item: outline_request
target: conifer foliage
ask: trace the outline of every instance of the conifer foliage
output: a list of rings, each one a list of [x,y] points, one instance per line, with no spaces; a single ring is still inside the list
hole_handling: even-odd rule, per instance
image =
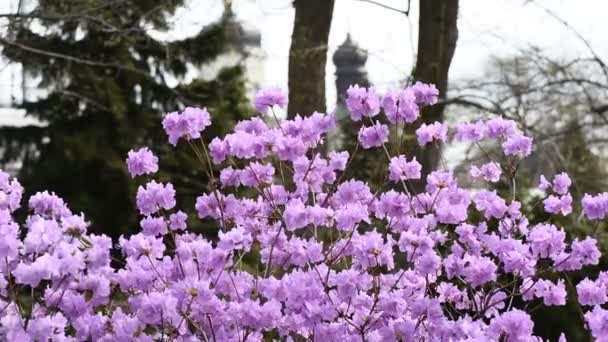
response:
[[[50,189],[68,200],[77,211],[96,207],[88,213],[95,229],[115,236],[129,231],[134,224],[132,193],[136,189],[122,166],[128,150],[134,146],[157,147],[168,169],[195,163],[196,159],[183,157],[184,153],[168,153],[172,149],[159,142],[165,142],[160,123],[161,113],[203,103],[218,114],[216,118],[226,123],[213,127],[221,134],[223,127],[232,127],[232,118],[240,119],[248,107],[243,104],[245,90],[241,67],[227,67],[220,71],[215,80],[207,81],[196,79],[188,84],[181,82],[190,66],[201,69],[225,50],[228,33],[226,16],[203,28],[195,36],[169,42],[156,39],[152,32],[167,31],[179,18],[174,12],[185,3],[179,0],[40,0],[33,10],[11,15],[9,34],[0,38],[3,55],[12,62],[22,64],[29,78],[41,80],[37,86],[46,93],[21,105],[27,113],[44,123],[43,127],[2,127],[0,133],[1,164],[21,162],[20,178],[28,190]],[[190,189],[206,181],[204,174],[195,171],[182,177],[176,185],[178,189]],[[170,84],[169,79],[178,79],[178,85]],[[187,197],[189,190],[179,191]]]

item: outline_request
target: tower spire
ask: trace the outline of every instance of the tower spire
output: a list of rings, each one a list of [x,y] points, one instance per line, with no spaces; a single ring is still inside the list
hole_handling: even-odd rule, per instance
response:
[[[369,83],[365,66],[368,56],[367,51],[361,48],[354,42],[350,33],[348,32],[345,41],[337,48],[333,56],[333,61],[336,67],[336,84],[338,99],[339,103],[343,102],[343,98],[349,85],[354,84],[358,84],[362,86],[367,86]]]

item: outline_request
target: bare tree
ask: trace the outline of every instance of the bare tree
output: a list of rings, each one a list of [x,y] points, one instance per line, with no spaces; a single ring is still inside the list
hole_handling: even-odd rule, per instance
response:
[[[327,54],[327,45],[334,5],[334,0],[294,0],[295,16],[289,58],[289,72],[288,81],[289,93],[288,116],[293,118],[297,113],[308,114],[316,110],[325,111],[325,73]]]
[[[539,49],[533,48],[524,50],[513,56],[494,58],[481,79],[467,80],[453,84],[449,98],[444,101],[444,105],[457,105],[449,110],[464,115],[473,109],[483,116],[493,114],[517,121],[526,134],[534,137],[537,148],[532,164],[528,165],[534,174],[548,173],[580,167],[578,159],[582,156],[562,152],[577,147],[572,140],[573,134],[581,134],[578,144],[595,152],[598,157],[606,157],[605,148],[607,142],[608,112],[603,109],[608,100],[608,85],[605,81],[601,67],[594,58],[582,58],[563,60],[548,57]],[[464,106],[464,112],[459,112],[459,106]],[[476,154],[474,147],[470,154]]]
[[[451,62],[455,51],[458,35],[457,21],[459,4],[459,0],[419,0],[419,19],[418,48],[416,62],[412,76],[414,80],[435,84],[440,93],[440,100],[446,97],[448,86],[448,74]],[[439,161],[440,152],[420,149],[416,143],[412,140],[409,145],[416,157],[422,165],[424,174],[436,168]],[[422,110],[422,122],[443,121],[444,107],[440,101],[438,105],[427,107]],[[418,127],[413,126],[411,133]],[[413,133],[408,135],[413,138]]]

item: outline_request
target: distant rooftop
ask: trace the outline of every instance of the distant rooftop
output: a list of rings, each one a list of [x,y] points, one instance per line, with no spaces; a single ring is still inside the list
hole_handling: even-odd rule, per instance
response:
[[[261,33],[254,28],[245,26],[245,24],[238,20],[231,7],[228,7],[224,13],[224,18],[227,22],[227,34],[229,43],[233,44],[238,49],[250,47],[261,47]]]
[[[344,42],[338,47],[333,56],[334,63],[337,67],[344,66],[361,66],[365,65],[368,57],[368,53],[363,49],[360,48],[352,39],[349,32]]]
[[[44,126],[41,122],[29,116],[25,116],[25,111],[21,109],[7,108],[0,108],[0,126],[8,126],[19,127],[31,125],[40,126]]]

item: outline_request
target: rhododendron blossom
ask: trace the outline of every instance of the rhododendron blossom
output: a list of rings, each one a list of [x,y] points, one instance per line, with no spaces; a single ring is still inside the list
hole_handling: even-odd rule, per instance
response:
[[[147,148],[142,148],[138,150],[133,150],[129,151],[127,159],[127,164],[128,170],[132,177],[134,177],[145,174],[152,174],[158,172],[158,158]]]
[[[187,140],[195,139],[199,138],[202,131],[211,124],[210,115],[206,108],[200,109],[198,108],[186,107],[182,113],[175,112],[169,113],[163,119],[162,124],[168,136],[169,142],[175,146],[180,138]]]
[[[361,121],[363,117],[368,117],[370,118],[376,116],[380,111],[380,98],[373,87],[365,88],[356,85],[348,87],[347,93],[346,104],[350,113],[351,117],[354,121]]]
[[[260,90],[256,93],[254,101],[254,106],[256,110],[260,113],[264,114],[270,108],[274,106],[285,107],[288,102],[287,93],[279,88],[268,88]]]
[[[282,120],[260,116],[239,122],[231,133],[221,137],[205,136],[204,128],[212,124],[212,115],[204,109],[191,108],[166,115],[163,121],[169,144],[200,138],[192,147],[210,179],[206,187],[189,189],[198,193],[195,203],[178,203],[172,182],[151,179],[158,170],[158,160],[147,147],[128,153],[126,168],[132,177],[149,177],[138,189],[135,201],[141,232],[113,240],[87,231],[86,215],[73,213],[62,199],[52,192],[39,192],[28,198],[25,221],[19,221],[24,190],[17,180],[0,171],[0,338],[15,341],[300,341],[536,341],[531,308],[543,306],[549,309],[577,300],[591,336],[601,340],[608,334],[608,312],[601,306],[608,302],[608,272],[572,284],[568,273],[599,263],[601,254],[595,238],[573,239],[552,219],[571,215],[578,206],[569,191],[572,182],[566,173],[555,175],[550,183],[543,175],[539,186],[547,195],[541,200],[548,217],[539,223],[527,215],[515,185],[506,196],[491,185],[500,180],[513,185],[517,163],[533,152],[533,141],[511,121],[500,117],[460,124],[454,129],[456,141],[476,143],[489,139],[502,148],[504,158],[466,167],[483,188],[465,188],[451,169],[425,170],[408,148],[388,138],[395,126],[415,123],[423,107],[437,103],[438,91],[433,85],[417,83],[410,87],[391,91],[382,97],[372,88],[349,87],[346,103],[352,119],[360,123],[357,149],[332,152],[326,145],[328,135],[336,126],[335,116],[319,113]],[[387,158],[380,164],[383,180],[352,179],[349,168],[356,153],[377,153]],[[580,219],[603,220],[608,213],[608,193],[583,195]],[[448,124],[438,122],[420,126],[416,131],[419,145],[448,141]],[[268,88],[257,93],[254,106],[259,113],[287,103],[284,91]],[[206,234],[193,233],[191,223],[205,219]]]

